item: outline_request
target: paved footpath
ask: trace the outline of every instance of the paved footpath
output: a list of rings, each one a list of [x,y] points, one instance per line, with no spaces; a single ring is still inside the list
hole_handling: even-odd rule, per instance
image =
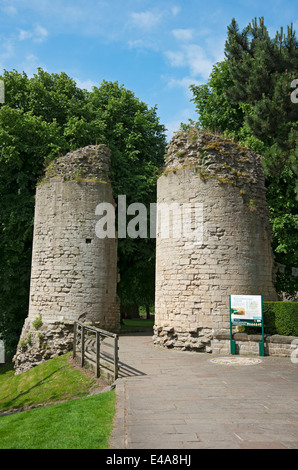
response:
[[[117,407],[110,449],[298,449],[298,364],[294,364],[289,358],[262,357],[260,363],[251,365],[227,365],[210,362],[221,357],[202,353],[181,352],[156,348],[152,342],[152,333],[120,336],[119,347],[120,373],[116,383]]]

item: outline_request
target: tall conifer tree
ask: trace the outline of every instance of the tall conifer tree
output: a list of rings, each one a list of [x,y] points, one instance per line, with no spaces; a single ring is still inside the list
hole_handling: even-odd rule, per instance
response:
[[[293,98],[293,85],[297,86],[294,80],[298,78],[298,44],[293,25],[288,26],[285,34],[282,27],[274,38],[270,38],[263,18],[255,19],[240,32],[235,18],[229,26],[225,50],[226,60],[214,66],[207,85],[191,86],[199,118],[197,125],[202,128],[218,131],[236,140],[261,154],[266,174],[267,196],[273,233],[273,248],[277,262],[286,266],[284,274],[278,273],[276,286],[278,291],[294,295],[298,289],[298,278],[293,276],[292,267],[298,267],[298,242],[297,237],[298,223],[298,104]]]

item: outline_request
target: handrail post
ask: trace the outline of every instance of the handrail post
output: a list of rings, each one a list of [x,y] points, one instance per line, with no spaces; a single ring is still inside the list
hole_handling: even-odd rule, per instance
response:
[[[114,371],[114,381],[118,378],[119,369],[118,340],[119,340],[118,335],[92,326],[87,325],[77,320],[74,324],[74,335],[73,354],[73,358],[75,358],[80,350],[79,346],[81,343],[81,367],[84,367],[85,362],[86,334],[89,338],[89,334],[91,331],[91,337],[95,332],[95,344],[96,354],[95,361],[96,373],[96,377],[99,378],[101,374],[101,367],[107,368],[104,361],[101,365],[101,340],[107,338],[114,339],[114,345],[110,345],[113,350],[112,356],[108,356],[108,362],[110,358],[114,359],[113,369],[109,369],[110,372]],[[93,344],[91,348],[94,352],[93,346],[94,344],[93,340],[88,341],[87,337],[87,350],[91,343]],[[94,366],[94,360],[95,359],[91,358],[92,362]],[[86,358],[86,362],[88,362],[88,355]]]
[[[96,377],[99,378],[100,376],[100,334],[97,330],[96,332]]]
[[[117,334],[114,338],[114,380],[117,380],[118,376],[118,338]]]
[[[82,330],[81,333],[81,367],[85,366],[84,365],[84,361],[85,345],[85,335],[84,326],[82,326],[81,329]]]
[[[74,323],[74,328],[73,345],[73,358],[77,357],[76,356],[76,348],[77,332],[77,325],[75,321]]]

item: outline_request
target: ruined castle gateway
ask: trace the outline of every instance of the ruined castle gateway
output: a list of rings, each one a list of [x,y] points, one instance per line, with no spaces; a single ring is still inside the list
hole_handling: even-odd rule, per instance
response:
[[[168,146],[165,158],[166,164],[165,171],[158,181],[157,188],[157,199],[158,207],[164,203],[172,207],[187,207],[192,215],[187,230],[183,231],[181,237],[176,226],[185,220],[174,209],[166,223],[170,223],[169,237],[162,235],[163,217],[158,225],[156,243],[156,289],[154,343],[161,346],[211,352],[211,340],[221,330],[229,331],[229,294],[240,294],[263,295],[264,300],[278,300],[273,285],[273,257],[271,249],[271,234],[268,217],[268,209],[265,197],[264,177],[260,157],[253,152],[219,136],[192,129],[190,131],[177,133]]]
[[[77,320],[94,324],[100,328],[112,331],[118,331],[120,323],[119,307],[116,298],[117,276],[117,251],[116,240],[111,238],[99,239],[94,232],[98,218],[95,213],[96,206],[102,202],[114,203],[108,175],[110,162],[110,151],[103,145],[91,146],[69,153],[53,162],[47,169],[44,180],[37,188],[35,212],[29,312],[23,328],[15,359],[15,371],[19,373],[47,359],[72,349],[73,323]]]

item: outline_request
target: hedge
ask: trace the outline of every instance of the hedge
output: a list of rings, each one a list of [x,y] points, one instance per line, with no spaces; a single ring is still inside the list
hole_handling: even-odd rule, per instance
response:
[[[298,336],[298,302],[263,302],[263,313],[264,327],[265,333],[272,335],[273,334],[277,334],[287,336]]]

